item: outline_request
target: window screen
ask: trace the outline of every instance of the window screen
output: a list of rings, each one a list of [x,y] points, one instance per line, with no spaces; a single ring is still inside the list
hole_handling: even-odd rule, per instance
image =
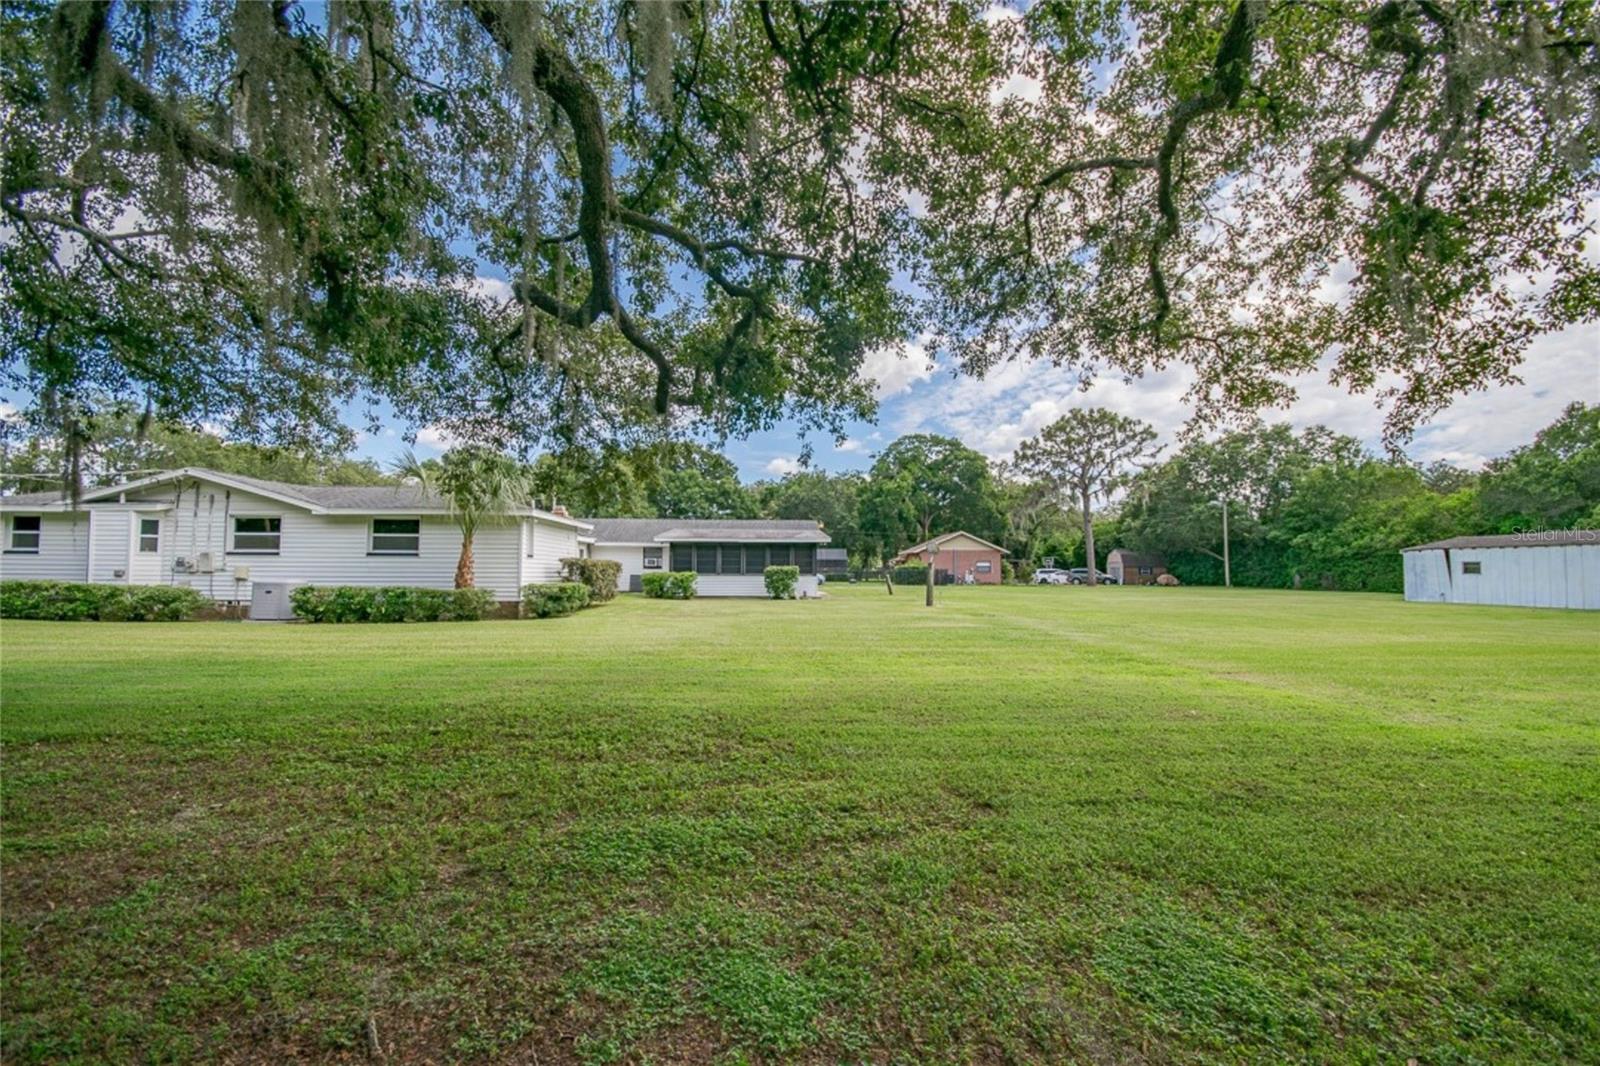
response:
[[[699,574],[718,574],[718,552],[719,546],[715,544],[699,544],[694,547],[695,572]]]
[[[234,531],[233,552],[279,553],[281,545],[281,517],[262,517],[236,516],[233,521]]]
[[[694,570],[693,545],[684,545],[674,544],[671,549],[672,570],[676,572],[685,572]]]
[[[815,556],[815,545],[806,544],[793,546],[793,564],[798,566],[802,574],[812,574],[816,573]]]
[[[376,554],[400,554],[417,555],[420,550],[420,519],[394,518],[374,518],[372,522],[371,551]]]
[[[792,553],[790,545],[772,545],[769,550],[768,566],[792,565]]]
[[[643,569],[661,570],[663,558],[663,549],[659,547],[645,547],[643,551]]]
[[[767,546],[762,544],[748,544],[744,546],[745,562],[745,572],[752,574],[762,574],[769,563],[767,557]]]
[[[160,519],[146,518],[140,520],[138,549],[140,553],[157,553],[159,549],[159,541]]]
[[[1475,561],[1464,561],[1462,564],[1462,574],[1481,574],[1481,562]]]
[[[11,535],[8,550],[20,552],[36,552],[40,551],[42,524],[41,516],[16,515],[11,520]]]

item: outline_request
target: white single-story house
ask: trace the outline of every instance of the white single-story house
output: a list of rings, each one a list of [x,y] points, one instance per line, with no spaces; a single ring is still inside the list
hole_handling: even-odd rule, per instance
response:
[[[1414,601],[1600,610],[1600,530],[1563,530],[1504,535],[1457,537],[1403,549],[1405,599]]]
[[[618,518],[585,519],[593,526],[592,557],[620,562],[619,589],[638,592],[644,574],[671,571],[694,571],[698,596],[765,596],[763,570],[770,565],[796,565],[801,571],[795,595],[805,597],[817,595],[822,580],[817,571],[817,548],[831,539],[813,520],[705,520]]]
[[[251,603],[255,584],[452,587],[462,540],[446,504],[415,485],[318,486],[290,484],[197,468],[185,468],[82,492],[76,504],[54,491],[0,497],[0,579],[42,579],[106,583],[187,585],[219,603]],[[623,561],[622,589],[630,588],[630,575],[668,568],[697,571],[700,595],[764,595],[762,568],[779,562],[801,565],[800,595],[816,594],[815,545],[829,540],[815,522],[694,522],[672,519],[609,519],[589,521],[529,506],[479,528],[474,539],[475,582],[505,604],[517,602],[524,584],[559,580],[561,559],[589,555]]]

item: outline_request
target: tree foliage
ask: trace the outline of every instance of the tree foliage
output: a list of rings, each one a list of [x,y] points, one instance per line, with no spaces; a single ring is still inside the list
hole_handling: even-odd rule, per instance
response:
[[[264,446],[245,441],[230,441],[209,430],[164,423],[129,405],[110,401],[76,423],[80,438],[76,449],[69,449],[57,428],[20,415],[0,422],[0,489],[22,492],[60,490],[69,497],[73,485],[86,487],[109,484],[161,470],[196,467],[291,483],[355,485],[378,484],[393,481],[372,461],[354,459],[333,451]]]
[[[92,394],[146,397],[164,417],[223,422],[239,432],[302,440],[342,436],[335,401],[370,392],[388,397],[404,416],[500,443],[574,442],[666,416],[738,433],[789,414],[820,423],[871,411],[870,391],[854,377],[863,352],[906,333],[906,306],[888,285],[907,214],[893,158],[859,148],[869,129],[889,135],[931,97],[973,74],[935,49],[971,29],[965,8],[924,11],[913,34],[906,10],[891,6],[525,3],[142,3],[8,4],[5,14],[4,290],[0,294],[10,377],[64,421]]]
[[[1096,559],[1093,505],[1097,499],[1105,499],[1125,484],[1135,469],[1153,460],[1160,450],[1155,429],[1145,422],[1101,408],[1074,408],[1016,448],[1015,468],[1049,486],[1070,505],[1075,506],[1081,518],[1086,558]],[[1098,583],[1095,567],[1089,566],[1088,584]]]
[[[940,533],[963,530],[987,539],[997,537],[1002,523],[996,503],[993,476],[986,458],[952,438],[928,434],[913,434],[898,438],[876,458],[860,500],[860,526],[885,556]]]
[[[1593,229],[1586,212],[1600,183],[1600,24],[1593,3],[1400,0],[1385,2],[1075,3],[1046,0],[997,23],[997,47],[1038,86],[1038,97],[954,100],[939,143],[954,164],[929,168],[927,232],[944,333],[973,371],[1024,353],[1078,368],[1086,379],[1105,369],[1133,375],[1180,359],[1195,370],[1190,396],[1205,417],[1245,411],[1289,399],[1292,374],[1323,369],[1352,390],[1375,390],[1388,402],[1387,436],[1396,442],[1461,392],[1509,381],[1533,336],[1600,313],[1600,272],[1582,250]]]

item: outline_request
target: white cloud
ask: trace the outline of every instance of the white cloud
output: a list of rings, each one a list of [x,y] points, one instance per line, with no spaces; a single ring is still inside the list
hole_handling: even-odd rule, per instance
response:
[[[952,435],[991,458],[1007,458],[1019,443],[1074,407],[1103,407],[1151,422],[1170,451],[1192,412],[1184,397],[1195,376],[1182,364],[1132,380],[1103,376],[1085,390],[1073,370],[1019,360],[1001,364],[983,378],[942,378],[885,407],[884,420],[893,433],[936,432]],[[1600,404],[1600,329],[1582,324],[1534,341],[1519,371],[1523,383],[1465,395],[1420,429],[1406,450],[1411,459],[1424,462],[1441,459],[1472,468],[1527,442],[1574,400]],[[1376,451],[1380,446],[1384,412],[1373,393],[1355,394],[1327,380],[1326,367],[1293,380],[1299,396],[1288,408],[1261,411],[1267,422],[1286,421],[1300,429],[1317,423],[1357,438]]]
[[[914,385],[931,377],[935,369],[933,361],[926,351],[923,338],[916,342],[904,343],[896,347],[874,349],[866,354],[860,372],[861,378],[875,383],[875,394],[880,400],[907,391]]]
[[[781,477],[798,472],[803,468],[795,458],[782,456],[771,459],[763,468],[767,474]]]
[[[863,441],[856,439],[847,439],[835,445],[835,451],[842,453],[858,453],[864,451],[866,446]]]
[[[416,444],[442,451],[452,448],[456,442],[455,438],[444,428],[436,425],[429,425],[419,429],[416,434]]]

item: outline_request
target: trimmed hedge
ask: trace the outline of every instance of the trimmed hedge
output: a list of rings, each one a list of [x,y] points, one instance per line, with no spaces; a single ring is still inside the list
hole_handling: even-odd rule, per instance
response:
[[[496,602],[491,591],[480,589],[439,589],[398,586],[377,587],[304,585],[291,590],[291,603],[296,616],[313,623],[390,623],[483,620],[496,610]]]
[[[794,598],[800,573],[798,565],[775,565],[766,567],[763,572],[765,588],[770,597],[776,599],[785,599]]]
[[[641,581],[642,590],[647,597],[671,599],[692,599],[696,592],[696,574],[692,572],[666,572],[643,575]]]
[[[562,558],[560,562],[564,579],[569,582],[579,582],[588,587],[590,604],[608,602],[617,595],[621,565],[619,561],[584,558]]]
[[[591,589],[587,584],[575,581],[529,584],[522,588],[522,600],[526,612],[537,618],[550,618],[571,615],[588,606],[591,601]]]
[[[927,578],[928,565],[918,562],[912,562],[893,568],[891,581],[897,585],[925,585]]]
[[[194,615],[207,604],[207,599],[187,586],[132,586],[52,581],[13,580],[0,582],[0,617],[52,621],[182,621]]]

